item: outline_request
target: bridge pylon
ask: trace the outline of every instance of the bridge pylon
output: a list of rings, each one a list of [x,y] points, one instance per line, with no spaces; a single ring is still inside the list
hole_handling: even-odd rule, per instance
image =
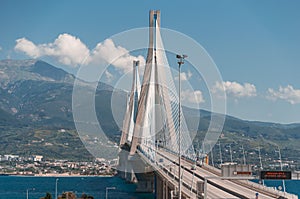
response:
[[[166,76],[168,74],[170,79],[171,73],[166,72],[169,68],[163,47],[160,35],[160,11],[151,10],[149,17],[149,44],[144,75],[138,107],[137,117],[131,144],[130,154],[133,155],[136,151],[138,145],[146,145],[152,148],[159,145],[166,146],[177,146],[176,127],[175,123],[176,119],[176,111],[172,110],[171,99],[170,93],[175,98],[177,97],[175,85],[170,87],[169,82]],[[176,100],[172,101],[176,103]],[[154,159],[155,154],[153,154]],[[171,78],[172,83],[174,84]]]
[[[123,126],[122,133],[120,141],[120,146],[124,145],[127,142],[131,142],[134,128],[136,122],[136,118],[138,109],[138,102],[140,94],[140,82],[138,69],[139,65],[140,62],[138,60],[134,60],[133,63],[133,75],[132,88],[130,93],[129,98],[127,101],[127,105],[125,117],[123,122]]]

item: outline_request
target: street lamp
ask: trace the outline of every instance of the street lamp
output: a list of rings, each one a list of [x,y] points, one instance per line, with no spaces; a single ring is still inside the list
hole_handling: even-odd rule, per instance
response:
[[[29,192],[30,190],[34,191],[36,189],[34,188],[30,188],[26,190],[26,198],[28,199],[29,197]]]
[[[115,187],[106,187],[106,199],[108,199],[108,190],[115,190],[117,188]]]
[[[276,147],[278,147],[278,151],[275,150],[275,152],[277,152],[279,156],[280,165],[281,171],[283,171],[283,167],[282,163],[281,152],[279,146]],[[282,180],[283,190],[285,195],[286,189],[285,184],[285,180]]]
[[[181,65],[185,64],[184,63],[184,59],[187,58],[187,55],[176,55],[176,57],[178,60],[178,65],[179,83],[179,116],[179,139],[178,143],[179,147],[179,155],[178,159],[179,163],[179,171],[178,169],[179,176],[178,193],[178,198],[181,199]]]
[[[55,199],[59,198],[58,197],[57,195],[58,183],[59,179],[57,178],[56,177],[55,190]]]

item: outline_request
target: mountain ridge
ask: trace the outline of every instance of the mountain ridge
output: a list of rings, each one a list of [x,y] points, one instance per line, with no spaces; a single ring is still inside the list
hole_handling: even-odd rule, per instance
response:
[[[75,76],[67,72],[62,69],[56,67],[41,60],[32,59],[24,60],[6,60],[0,60],[0,91],[2,99],[0,100],[0,108],[13,115],[15,115],[14,111],[10,110],[17,107],[5,107],[1,101],[3,101],[3,97],[10,98],[8,97],[18,96],[18,103],[22,103],[21,100],[26,100],[26,96],[30,94],[28,93],[26,89],[31,90],[34,88],[45,93],[40,96],[47,100],[51,99],[51,95],[49,93],[47,98],[47,89],[57,89],[68,90],[68,95],[71,95],[70,91],[75,80]],[[255,121],[239,119],[238,117],[227,115],[225,115],[226,120],[230,120],[233,122],[237,122],[244,123],[244,125],[250,124],[259,127],[271,127],[283,129],[290,129],[300,127],[300,123],[282,124],[281,123],[269,122]],[[199,115],[203,118],[207,118],[211,117],[211,112],[207,110],[200,109],[198,110],[190,108],[184,107],[184,111],[186,115],[195,116]],[[113,91],[113,87],[101,82],[103,90]],[[1,78],[1,76],[8,76],[12,74],[14,74],[13,76],[18,78]],[[90,84],[85,82],[86,84],[83,83],[83,85],[88,85]],[[217,113],[213,113],[217,115],[222,115]]]
[[[11,60],[2,60],[0,63],[0,87],[5,90],[12,87],[16,83],[21,81],[32,80],[38,81],[57,82],[61,82],[68,83],[72,84],[75,78],[74,76],[68,73],[61,69],[55,67],[45,62],[38,60],[26,60],[22,61],[18,60],[17,61]],[[10,89],[8,92],[12,92]]]
[[[76,131],[73,119],[72,102],[73,83],[75,80],[75,76],[65,71],[43,61],[39,60],[2,60],[0,63],[0,140],[2,133],[5,137],[5,132],[9,132],[18,127],[17,132],[23,132],[22,128],[26,129],[26,135],[30,131],[36,131],[36,129],[49,129],[68,129]],[[283,124],[268,122],[253,121],[243,120],[233,116],[225,115],[225,122],[222,134],[224,142],[244,142],[241,144],[254,146],[259,144],[272,145],[272,143],[277,143],[283,147],[287,148],[288,152],[298,154],[297,144],[300,140],[300,124],[296,123],[290,124]],[[97,117],[108,137],[113,141],[118,142],[121,132],[121,126],[125,112],[127,92],[116,90],[111,86],[100,81],[96,90],[95,100]],[[195,131],[200,138],[207,131],[211,117],[212,112],[205,110],[199,110],[183,107],[183,112],[190,131]],[[116,116],[111,109],[111,102],[113,91],[116,96],[115,110],[118,110]],[[91,89],[90,83],[82,81],[82,89]],[[17,140],[9,140],[13,143],[20,139],[21,133],[16,137],[11,138]],[[200,122],[198,116],[200,111]],[[199,140],[198,136],[195,140]]]

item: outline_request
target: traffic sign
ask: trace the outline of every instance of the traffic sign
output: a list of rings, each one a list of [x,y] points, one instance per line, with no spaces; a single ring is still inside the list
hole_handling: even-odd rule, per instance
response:
[[[270,179],[271,180],[287,180],[291,179],[292,175],[291,176],[291,171],[261,171],[260,174],[260,179],[266,180]]]

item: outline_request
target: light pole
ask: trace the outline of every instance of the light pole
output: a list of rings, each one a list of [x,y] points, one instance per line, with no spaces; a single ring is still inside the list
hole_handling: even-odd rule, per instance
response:
[[[209,143],[211,151],[212,163],[213,168],[214,166],[214,160],[213,151],[213,147],[211,147],[211,143]]]
[[[283,171],[283,167],[282,163],[281,152],[279,146],[276,147],[278,147],[278,151],[275,150],[275,152],[277,152],[279,156],[280,165],[281,171]],[[282,180],[284,195],[286,191],[285,182],[286,181]]]
[[[258,149],[259,156],[260,164],[260,171],[263,170],[262,161],[261,153],[260,148],[259,146]],[[264,185],[264,180],[262,180],[262,184]]]
[[[232,153],[231,144],[229,145],[230,151],[230,155],[231,163],[233,163]]]
[[[57,193],[58,187],[58,183],[59,179],[57,178],[56,177],[55,190],[55,199],[57,199],[58,198]]]
[[[178,199],[181,199],[181,65],[184,64],[184,59],[188,56],[186,55],[176,55],[176,57],[178,60],[178,66],[179,82],[179,117],[179,139],[178,143],[179,147],[178,146],[179,151],[179,155],[178,159],[179,163],[179,168],[178,172],[179,176],[178,193]]]
[[[115,187],[106,187],[106,197],[104,198],[108,199],[108,190],[115,190],[117,188]]]
[[[29,192],[30,190],[34,191],[36,189],[34,188],[30,188],[26,190],[26,198],[29,199]]]
[[[219,144],[219,149],[220,161],[221,165],[223,164],[222,159],[222,154],[220,140],[219,142],[218,146]],[[222,166],[220,166],[220,167],[221,167]]]
[[[243,145],[242,145],[243,159],[244,165],[246,165],[246,161],[245,152]]]

